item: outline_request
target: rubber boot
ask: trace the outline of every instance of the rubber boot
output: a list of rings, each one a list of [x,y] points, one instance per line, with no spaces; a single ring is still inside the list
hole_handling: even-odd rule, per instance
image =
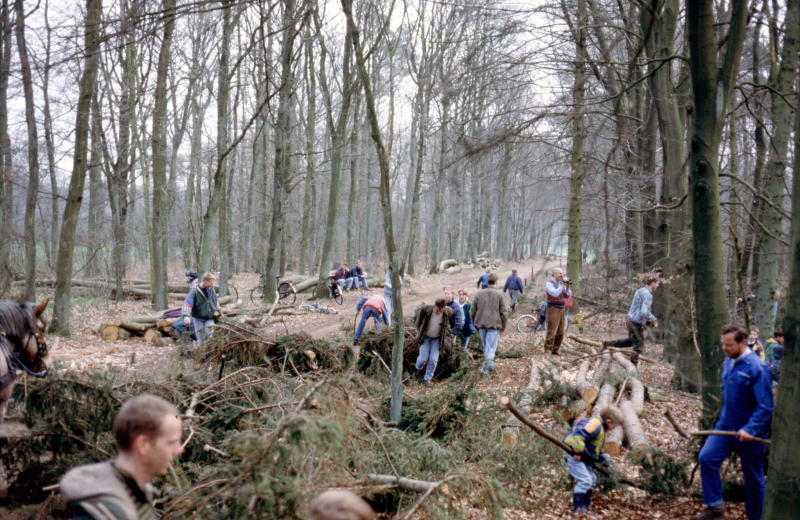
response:
[[[577,493],[573,492],[573,512],[577,512],[580,514],[586,514],[585,501],[586,493]]]
[[[591,497],[592,495],[593,489],[588,489],[590,490],[585,493],[585,499],[584,503],[587,510],[591,508],[592,508],[593,505],[591,501]]]

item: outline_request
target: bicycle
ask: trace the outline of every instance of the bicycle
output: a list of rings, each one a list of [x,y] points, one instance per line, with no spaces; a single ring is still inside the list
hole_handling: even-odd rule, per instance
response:
[[[528,314],[520,316],[516,323],[518,331],[525,334],[534,333],[542,330],[546,330],[547,321],[543,311],[544,306],[532,309],[532,314]],[[570,325],[568,311],[565,317],[565,335]]]
[[[326,314],[338,314],[337,310],[331,307],[324,306],[317,303],[311,304],[306,303],[305,298],[300,305],[299,308],[301,310]]]
[[[276,280],[278,296],[280,303],[288,305],[295,304],[297,291],[291,279],[287,280],[281,281],[281,275],[276,275]],[[266,285],[266,274],[262,273],[260,275],[259,285],[251,290],[250,297],[252,303],[257,305],[261,303],[265,297],[264,292]]]
[[[329,299],[335,302],[339,305],[342,305],[343,301],[343,297],[339,286],[336,282],[335,277],[328,277],[328,281]]]

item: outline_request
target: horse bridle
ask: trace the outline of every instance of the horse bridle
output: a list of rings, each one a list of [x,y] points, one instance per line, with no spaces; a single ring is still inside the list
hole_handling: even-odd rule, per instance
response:
[[[12,349],[7,339],[5,332],[0,332],[0,340],[5,348],[9,369],[14,376],[12,380],[16,377],[16,371],[14,365],[17,365],[30,375],[41,378],[45,377],[48,371],[47,368],[39,372],[35,372],[26,366],[19,357],[16,351]],[[36,360],[37,364],[47,354],[47,346],[44,340],[40,339],[38,334],[32,333],[37,342],[37,350]]]

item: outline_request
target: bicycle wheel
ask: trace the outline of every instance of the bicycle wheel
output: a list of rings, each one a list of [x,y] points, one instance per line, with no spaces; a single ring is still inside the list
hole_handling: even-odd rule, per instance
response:
[[[260,285],[251,290],[250,295],[251,302],[256,305],[260,305],[264,298],[264,287]]]
[[[292,289],[291,285],[287,282],[282,282],[279,286],[278,290],[279,294],[279,299],[282,304],[289,305],[294,304],[296,297],[296,293]]]
[[[517,328],[520,333],[526,333],[526,334],[535,332],[539,326],[538,320],[532,315],[524,315],[517,319]]]
[[[238,289],[234,286],[228,282],[227,286],[228,292],[228,296],[233,296],[234,298],[234,303],[238,302],[239,296]]]
[[[329,299],[335,302],[339,305],[342,305],[343,301],[343,299],[341,291],[340,291],[337,286],[336,288],[329,288]]]

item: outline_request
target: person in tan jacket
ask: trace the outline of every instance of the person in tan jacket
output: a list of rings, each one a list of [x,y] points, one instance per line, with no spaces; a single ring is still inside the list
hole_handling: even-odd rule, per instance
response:
[[[497,287],[498,276],[492,273],[488,277],[488,288],[480,290],[475,295],[470,313],[473,323],[480,335],[483,346],[484,360],[481,369],[482,376],[486,377],[494,368],[494,359],[498,344],[499,336],[506,328],[508,316],[508,310],[502,293]]]
[[[153,478],[167,474],[173,460],[183,452],[182,439],[182,423],[179,412],[172,404],[157,396],[144,394],[133,398],[125,402],[115,416],[113,423],[113,431],[119,454],[114,460],[77,467],[67,472],[60,482],[60,496],[75,520],[155,520],[160,517],[153,506],[153,488],[150,482]]]

